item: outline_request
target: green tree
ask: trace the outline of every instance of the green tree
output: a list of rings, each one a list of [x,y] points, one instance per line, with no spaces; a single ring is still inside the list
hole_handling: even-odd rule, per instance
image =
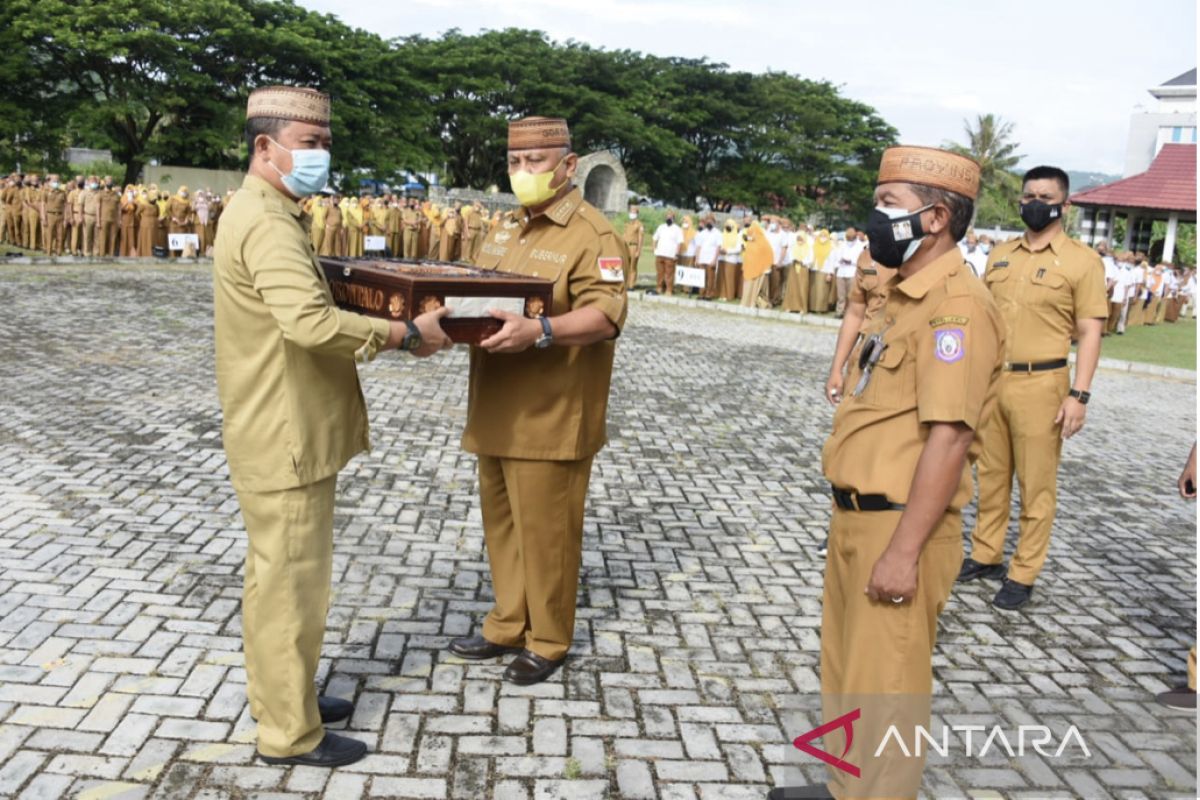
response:
[[[991,113],[977,116],[974,123],[964,119],[965,144],[946,143],[948,149],[973,159],[979,164],[981,173],[980,193],[976,205],[976,219],[983,223],[997,225],[1020,226],[1020,217],[1017,208],[1021,189],[1020,177],[1014,170],[1022,157],[1017,151],[1019,144],[1013,140],[1015,125]]]

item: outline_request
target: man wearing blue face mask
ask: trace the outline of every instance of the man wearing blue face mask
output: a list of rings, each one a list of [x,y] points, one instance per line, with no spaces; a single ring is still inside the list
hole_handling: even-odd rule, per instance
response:
[[[223,444],[248,535],[242,622],[250,715],[258,721],[258,754],[266,763],[331,767],[353,763],[366,754],[362,742],[325,732],[323,723],[347,718],[354,710],[346,700],[318,697],[314,684],[329,602],[334,497],[337,473],[353,456],[369,447],[367,415],[355,364],[397,347],[423,357],[451,345],[438,323],[445,307],[409,323],[371,318],[337,309],[314,252],[298,201],[321,190],[327,182],[331,139],[328,96],[311,89],[279,86],[256,90],[250,95],[245,129],[250,158],[249,174],[222,214],[214,251],[214,308],[217,384],[223,415]]]

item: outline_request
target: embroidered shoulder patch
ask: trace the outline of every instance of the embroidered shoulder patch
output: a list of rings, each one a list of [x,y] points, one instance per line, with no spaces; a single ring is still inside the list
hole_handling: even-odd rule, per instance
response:
[[[965,325],[969,322],[969,318],[964,316],[941,316],[930,320],[929,323],[931,327],[936,327],[947,324]]]
[[[622,259],[619,257],[599,257],[597,263],[602,281],[607,282],[624,282],[624,275],[622,265]]]
[[[937,331],[935,341],[935,347],[936,357],[940,360],[947,363],[955,363],[965,355],[964,335],[962,330],[956,328]]]

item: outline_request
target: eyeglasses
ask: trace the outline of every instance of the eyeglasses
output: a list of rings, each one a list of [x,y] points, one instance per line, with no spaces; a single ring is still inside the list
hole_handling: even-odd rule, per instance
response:
[[[860,378],[850,396],[857,396],[864,390],[869,383],[873,368],[881,359],[888,346],[883,340],[885,330],[867,337],[860,350],[858,364],[861,374]]]

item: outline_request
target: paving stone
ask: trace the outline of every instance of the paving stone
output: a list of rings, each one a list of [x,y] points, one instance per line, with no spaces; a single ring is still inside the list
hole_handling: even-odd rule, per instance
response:
[[[371,757],[344,770],[278,769],[256,761],[239,637],[245,534],[223,455],[212,362],[211,274],[208,266],[5,266],[0,271],[1,349],[0,413],[0,795],[6,797],[304,798],[431,797],[457,800],[614,797],[702,800],[760,797],[790,773],[815,778],[822,766],[790,745],[814,720],[793,712],[817,695],[823,567],[816,551],[828,528],[830,506],[819,458],[832,416],[821,395],[836,332],[828,320],[730,312],[680,301],[635,299],[616,352],[607,447],[595,458],[585,519],[581,587],[572,657],[550,681],[526,688],[503,682],[504,659],[469,663],[444,651],[449,638],[477,630],[493,598],[476,491],[477,463],[458,446],[466,398],[466,348],[423,362],[389,352],[360,370],[372,422],[372,452],[358,455],[339,475],[333,592],[317,689],[357,701],[353,718],[335,727],[368,743]],[[970,724],[1078,726],[1092,754],[952,757],[926,769],[924,796],[1143,798],[1195,796],[1195,718],[1158,709],[1152,695],[1179,679],[1195,632],[1196,570],[1177,553],[1195,551],[1194,510],[1173,489],[1196,420],[1195,383],[1101,369],[1084,432],[1063,445],[1058,514],[1047,565],[1031,604],[1011,615],[995,611],[989,581],[956,586],[941,620],[934,664],[937,712]],[[66,330],[44,311],[71,309]],[[1171,425],[1130,425],[1148,412]],[[967,534],[975,522],[974,505],[963,510]]]

